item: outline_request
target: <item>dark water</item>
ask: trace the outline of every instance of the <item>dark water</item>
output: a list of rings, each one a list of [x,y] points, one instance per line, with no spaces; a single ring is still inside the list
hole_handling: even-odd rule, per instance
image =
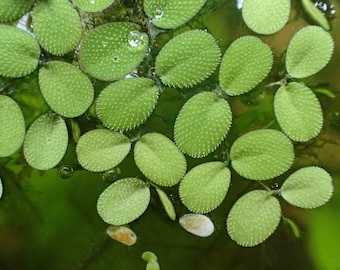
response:
[[[177,222],[173,222],[166,216],[154,192],[148,210],[130,226],[137,235],[138,241],[133,247],[127,247],[108,238],[105,233],[107,226],[96,213],[96,202],[99,195],[116,177],[112,172],[104,175],[82,171],[75,165],[73,175],[68,179],[69,168],[64,169],[62,179],[58,174],[58,169],[40,172],[29,168],[20,152],[9,158],[0,159],[0,173],[4,187],[4,194],[0,202],[0,270],[35,269],[145,269],[145,262],[140,258],[143,252],[149,250],[157,254],[162,269],[200,269],[204,270],[235,269],[306,269],[327,270],[340,269],[340,250],[338,246],[340,239],[340,196],[339,192],[340,170],[340,76],[340,39],[340,20],[336,14],[332,19],[332,33],[335,43],[335,50],[331,62],[318,74],[304,80],[307,85],[324,85],[337,96],[333,99],[319,95],[324,112],[325,123],[322,133],[312,142],[296,145],[296,160],[292,170],[307,165],[319,165],[330,171],[334,179],[335,193],[330,202],[318,209],[305,211],[282,203],[283,214],[294,221],[300,229],[300,237],[296,237],[290,227],[281,222],[275,233],[261,245],[251,248],[243,248],[234,243],[227,234],[225,227],[226,216],[234,202],[247,191],[260,187],[255,183],[246,181],[233,174],[232,183],[224,203],[209,215],[215,224],[216,230],[212,236],[204,239],[191,235],[182,229]],[[207,6],[191,23],[176,30],[160,34],[155,42],[155,53],[172,35],[191,27],[206,27],[216,38],[223,52],[237,36],[254,34],[245,27],[237,5],[240,1],[222,0],[208,2]],[[227,140],[233,141],[238,135],[254,127],[264,127],[273,124],[274,116],[271,106],[273,91],[260,95],[247,95],[241,98],[229,99],[234,113],[234,123]],[[175,118],[181,107],[188,98],[198,91],[215,88],[217,73],[209,81],[189,90],[166,89],[162,95],[154,113],[143,126],[143,132],[157,131],[172,137]],[[280,61],[292,35],[300,28],[310,23],[302,12],[299,1],[292,1],[292,10],[289,22],[283,30],[268,37],[262,37],[271,47],[275,56],[276,65],[266,82],[276,81],[285,69]],[[7,90],[24,108],[27,126],[47,108],[37,88],[36,73],[26,78],[11,81]],[[133,176],[143,177],[136,167],[130,154],[115,173],[120,177]],[[178,216],[187,213],[187,209],[180,203],[176,187],[166,190],[173,200]],[[189,160],[189,168],[204,161],[220,159],[225,146],[221,146],[214,154],[200,160]],[[91,128],[91,116],[78,119],[84,129]],[[60,166],[74,163],[72,147]],[[340,1],[329,1],[337,12],[340,8]],[[270,182],[274,186],[282,181],[283,177]],[[253,118],[242,117],[246,112],[257,117]],[[96,87],[101,90],[103,85],[99,82]]]

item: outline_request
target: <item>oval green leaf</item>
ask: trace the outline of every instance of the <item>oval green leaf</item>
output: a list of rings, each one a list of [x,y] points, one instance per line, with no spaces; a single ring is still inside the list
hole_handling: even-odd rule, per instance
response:
[[[79,43],[82,33],[80,18],[77,12],[68,0],[38,0],[33,9],[33,19],[32,21],[34,32],[39,43],[46,51],[54,55],[63,55],[74,49]]]
[[[82,43],[79,54],[81,66],[90,75],[98,79],[107,81],[120,79],[132,71],[137,67],[144,57],[148,46],[148,37],[146,33],[140,32],[140,26],[136,24],[128,22],[116,22],[112,23],[108,23],[100,26],[91,31],[85,38]]]
[[[192,212],[204,214],[212,211],[218,207],[223,201],[229,188],[231,175],[230,170],[221,162],[207,162],[199,165],[190,170],[184,177],[180,183],[179,192],[180,198],[183,204]]]
[[[230,151],[230,157],[232,166],[235,171],[243,177],[253,180],[267,180],[279,176],[288,170],[292,164],[294,159],[294,150],[291,141],[281,131],[267,129],[258,130],[252,131],[239,137],[233,144]]]
[[[206,0],[169,0],[165,1],[161,0],[145,0],[143,1],[145,13],[150,17],[154,25],[160,28],[169,29],[178,27],[185,23],[195,16],[203,6],[206,2]]]
[[[155,66],[157,74],[160,76],[163,83],[169,86],[183,88],[195,85],[201,82],[210,76],[216,68],[219,62],[221,54],[220,50],[213,36],[207,32],[202,30],[192,30],[183,33],[170,40],[162,49],[156,58],[156,62]]]
[[[128,154],[131,148],[131,144],[128,138],[124,135],[118,132],[108,130],[104,129],[96,129],[87,132],[81,136],[77,144],[76,149],[77,156],[79,164],[84,168],[89,171],[98,172],[105,171],[114,167],[124,160],[124,159]]]
[[[100,195],[97,202],[97,211],[100,217],[107,223],[113,225],[123,225],[129,223],[133,221],[143,214],[147,208],[150,200],[150,192],[149,188],[142,180],[135,178],[125,178],[115,182],[106,188]]]
[[[221,88],[229,95],[233,96],[242,94],[248,92],[264,79],[272,68],[273,58],[271,50],[269,46],[258,38],[254,36],[245,36],[240,38],[239,38],[232,43],[225,53],[222,59],[219,74],[219,80]]]
[[[159,96],[159,92],[153,80],[146,78],[129,78],[131,79],[126,79],[115,82],[106,87],[100,94],[96,102],[96,113],[98,117],[107,128],[118,130],[129,130],[141,124],[148,118],[155,107]]]
[[[85,74],[77,68],[69,63],[58,61],[49,61],[39,71],[39,84],[41,92],[47,103],[51,108],[52,110],[65,117],[75,117],[81,115],[89,108],[93,101],[94,95],[94,90],[91,82]]]
[[[164,209],[171,220],[172,218],[173,222],[176,218],[176,213],[174,207],[172,203],[165,192],[162,190],[158,188],[156,188],[157,193],[159,197]]]
[[[265,241],[275,230],[280,222],[281,214],[281,208],[279,202],[275,197],[271,196],[270,192],[262,190],[254,190],[241,197],[233,206],[228,215],[226,225],[227,223],[227,230],[230,237],[238,244],[245,247],[253,247]]]
[[[331,35],[325,30],[318,26],[306,26],[298,31],[293,37],[290,42],[287,49],[286,58],[286,68],[289,75],[295,78],[302,78],[310,76],[316,73],[326,66],[330,60],[333,52],[334,47],[334,43]]]
[[[68,143],[68,132],[64,119],[52,112],[48,112],[38,117],[31,125],[27,132],[24,142],[23,148],[24,156],[29,165],[34,168],[40,170],[47,170],[56,166],[62,159],[66,151]]]
[[[305,142],[317,136],[321,130],[323,122],[322,110],[319,101],[313,92],[302,83],[293,82],[286,85],[281,86],[275,95],[274,102],[274,109],[277,121],[285,134],[294,141]]]
[[[75,5],[80,9],[89,12],[95,12],[100,11],[107,8],[115,2],[115,0],[92,0],[74,0]]]
[[[23,115],[21,110],[17,103],[13,99],[9,97],[4,95],[0,95],[0,158],[9,156],[15,153],[22,145],[24,140],[25,134],[25,123]]]
[[[34,1],[35,0],[1,0],[0,3],[0,22],[11,22],[22,17],[25,14],[30,11],[33,5]]]
[[[28,33],[12,26],[4,25],[0,25],[0,75],[13,78],[22,77],[27,75],[34,71],[37,67],[40,55],[40,49],[38,44],[34,37]]]
[[[145,176],[158,185],[163,186],[172,186],[177,184],[183,177],[186,171],[186,161],[184,156],[177,147],[170,139],[163,135],[158,133],[149,133],[142,136],[140,140],[136,144],[134,148],[134,157],[137,166]]]
[[[322,27],[326,30],[329,31],[331,27],[324,13],[310,0],[302,0],[301,3],[303,8],[306,13],[310,18],[310,19],[318,25]]]
[[[328,172],[323,169],[319,167],[314,166],[304,167],[305,168],[300,169],[289,176],[280,189],[281,195],[286,201],[293,205],[304,208],[315,208],[320,206],[326,203],[332,196],[333,192],[333,188],[332,179]]]
[[[202,92],[192,97],[185,103],[177,117],[175,124],[174,133],[176,143],[183,152],[193,157],[203,157],[214,151],[223,140],[227,134],[231,125],[232,117],[230,107],[228,103],[225,99],[218,97],[215,93],[209,92]]]
[[[244,0],[242,10],[242,16],[244,21],[249,28],[255,32],[259,34],[272,34],[280,30],[284,27],[288,20],[290,12],[290,0]]]

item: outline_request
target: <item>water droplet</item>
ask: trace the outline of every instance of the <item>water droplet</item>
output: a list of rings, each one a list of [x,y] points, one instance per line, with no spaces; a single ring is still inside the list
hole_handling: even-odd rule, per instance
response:
[[[110,169],[102,173],[102,179],[106,182],[112,182],[118,179],[119,175],[121,174],[121,170],[117,167],[116,167],[112,169]]]
[[[102,43],[103,47],[106,47],[108,44],[108,42],[104,41]]]
[[[58,171],[59,177],[64,178],[62,179],[67,179],[71,177],[72,177],[73,173],[73,168],[69,165],[64,165],[60,166]]]
[[[154,13],[154,17],[157,19],[161,19],[163,15],[164,12],[160,9],[156,9]]]
[[[135,30],[134,30],[130,32],[128,36],[128,43],[133,47],[137,47],[141,45],[144,39],[144,36],[139,31]]]

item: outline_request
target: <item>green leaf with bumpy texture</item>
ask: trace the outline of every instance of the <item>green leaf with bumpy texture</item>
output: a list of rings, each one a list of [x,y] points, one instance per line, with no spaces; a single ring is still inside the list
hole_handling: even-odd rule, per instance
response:
[[[284,27],[288,20],[290,12],[290,0],[244,0],[242,10],[242,16],[244,21],[249,28],[255,32],[259,34],[272,34],[278,31]]]
[[[75,117],[81,115],[89,108],[93,101],[94,95],[94,90],[91,82],[87,76],[80,70],[74,66],[68,63],[59,61],[49,61],[39,71],[39,85],[43,96],[50,107],[59,114],[65,117]]]
[[[88,74],[98,79],[107,81],[120,79],[132,71],[137,67],[144,57],[148,46],[148,37],[146,33],[140,32],[140,26],[130,22],[115,22],[113,23],[108,23],[100,26],[91,31],[85,38],[82,43],[79,54],[81,66]]]
[[[310,0],[302,0],[301,3],[304,10],[309,17],[317,24],[322,27],[326,30],[329,31],[331,27],[324,13],[316,6],[313,4],[315,3]]]
[[[184,156],[177,147],[170,139],[163,135],[158,133],[147,133],[141,137],[141,138],[136,144],[134,150],[134,157],[137,166],[145,176],[158,185],[163,186],[172,186],[177,184],[183,177],[186,171],[186,161]]]
[[[116,1],[114,0],[74,0],[75,5],[80,9],[81,9],[88,12],[95,12],[100,11],[108,7]]]
[[[275,197],[271,196],[270,192],[262,190],[254,190],[241,197],[233,206],[228,215],[226,225],[227,223],[227,230],[230,237],[239,245],[247,247],[253,247],[265,241],[275,230],[280,222],[281,214],[281,210],[279,201]]]
[[[38,44],[33,36],[26,32],[20,29],[10,26],[4,25],[0,25],[0,75],[15,78],[25,76],[29,74],[35,70],[38,64],[39,59],[40,55],[40,49]]]
[[[113,225],[123,225],[129,223],[133,221],[143,214],[147,208],[150,200],[150,192],[149,188],[142,180],[135,178],[125,178],[115,182],[106,188],[100,195],[97,202],[97,211],[100,217],[107,223]]]
[[[82,33],[80,18],[76,10],[73,8],[71,3],[67,0],[38,0],[33,9],[33,21],[32,21],[34,32],[39,43],[46,51],[54,55],[63,55],[74,49],[79,43]]]
[[[229,95],[233,96],[242,94],[248,92],[264,79],[267,75],[272,67],[273,59],[272,53],[270,47],[255,36],[245,36],[240,38],[239,38],[232,43],[225,53],[222,59],[219,74],[219,80],[221,88]]]
[[[333,52],[334,47],[334,43],[331,35],[325,30],[318,26],[306,26],[298,31],[293,37],[290,42],[287,49],[286,58],[286,68],[289,75],[295,78],[302,78],[310,76],[316,73],[326,66],[330,60]]]
[[[252,131],[243,135],[236,140],[233,144],[230,151],[230,157],[232,166],[236,172],[247,179],[256,180],[267,180],[278,176],[287,171],[293,163],[294,157],[294,150],[291,141],[280,131],[268,129],[263,129]]]
[[[313,166],[309,166],[298,170],[288,177],[286,181],[283,184],[280,190],[282,197],[288,202],[293,205],[304,208],[315,208],[320,206],[326,203],[332,196],[333,192],[333,188],[332,179],[328,172],[323,169],[319,167]]]
[[[323,122],[322,110],[319,101],[313,92],[302,83],[293,82],[286,85],[281,86],[275,95],[274,102],[274,109],[277,120],[282,130],[293,140],[301,142],[307,141],[317,136],[321,130]]]
[[[206,2],[206,0],[166,0],[168,1],[160,0],[143,0],[144,8],[145,12],[151,19],[154,25],[160,28],[168,29],[175,28],[185,23],[195,16],[203,6]]]
[[[192,30],[183,33],[170,40],[162,49],[156,58],[156,62],[155,66],[157,74],[160,76],[163,83],[169,86],[183,88],[195,85],[201,82],[210,76],[216,68],[219,62],[221,54],[220,50],[213,36],[207,32],[202,30]]]
[[[184,177],[180,183],[179,192],[180,198],[183,204],[192,212],[204,214],[212,211],[218,207],[223,201],[227,193],[230,183],[231,174],[229,169],[221,162],[207,162],[199,165],[190,170]]]
[[[15,20],[18,19],[31,10],[34,0],[1,0],[0,3],[0,22],[10,22]]]
[[[17,103],[13,99],[9,97],[4,95],[0,95],[0,157],[5,157],[9,156],[13,154],[21,147],[24,140],[25,134],[25,123],[23,115],[21,110]]]
[[[165,210],[170,219],[171,219],[174,221],[176,218],[176,213],[174,207],[172,203],[165,192],[162,190],[158,188],[156,188],[157,193],[163,206],[163,207]]]
[[[68,143],[68,131],[64,120],[59,116],[51,112],[49,112],[38,117],[31,125],[27,132],[24,142],[23,150],[25,159],[31,167],[40,170],[47,170],[53,168],[61,161],[66,151]]]
[[[128,138],[124,135],[118,132],[108,130],[104,129],[96,129],[87,132],[81,136],[76,146],[76,150],[78,161],[81,166],[87,170],[96,172],[105,171],[114,167],[124,160],[124,159],[128,154],[131,148],[131,144]]]
[[[96,102],[96,113],[98,117],[107,128],[118,130],[129,130],[141,124],[148,118],[155,107],[158,99],[159,93],[158,89],[152,79],[144,78],[129,78],[131,79],[126,79],[115,82],[106,87],[100,94]]]
[[[211,92],[203,92],[194,96],[187,101],[182,108],[176,119],[174,132],[176,144],[185,153],[193,157],[203,157],[214,151],[223,140],[227,134],[231,125],[232,117],[230,107],[228,103],[225,99],[219,97],[215,94]]]

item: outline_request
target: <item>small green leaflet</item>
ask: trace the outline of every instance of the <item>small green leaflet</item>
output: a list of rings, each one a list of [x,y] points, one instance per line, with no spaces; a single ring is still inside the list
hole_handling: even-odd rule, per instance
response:
[[[193,157],[203,157],[214,151],[223,140],[227,134],[231,125],[232,117],[230,107],[228,103],[225,99],[218,97],[215,93],[209,92],[202,92],[190,98],[184,105],[178,115],[175,123],[174,134],[176,143],[183,152]]]
[[[294,141],[305,142],[317,136],[321,130],[323,122],[322,110],[319,102],[312,90],[311,90],[302,83],[293,82],[286,85],[281,86],[275,95],[274,102],[274,108],[277,121],[284,132]]]
[[[11,98],[4,95],[0,95],[0,158],[9,156],[13,154],[22,146],[24,139],[26,130],[25,125],[24,117],[20,108],[16,102]]]
[[[272,68],[273,56],[270,47],[255,36],[244,36],[235,40],[226,51],[222,59],[219,74],[219,80],[221,88],[230,96],[240,95],[249,91],[264,79]]]
[[[119,79],[130,73],[133,69],[137,67],[144,57],[148,46],[148,37],[146,33],[140,32],[140,26],[134,23],[128,22],[114,22],[112,23],[108,23],[95,28],[85,37],[80,48],[79,56],[81,65],[85,72],[98,79],[106,81],[110,81]]]
[[[77,12],[68,0],[38,0],[33,9],[33,19],[32,21],[34,32],[39,43],[45,50],[54,55],[63,55],[74,49],[79,43],[82,33],[80,18]]]
[[[165,192],[159,188],[156,188],[157,193],[163,206],[163,207],[165,210],[170,219],[171,219],[174,221],[176,218],[176,213],[174,207],[172,203]]]
[[[160,0],[145,0],[143,1],[145,13],[150,17],[154,25],[160,28],[169,29],[178,27],[190,20],[190,19],[196,15],[206,2],[206,0],[166,0],[168,1]]]
[[[76,150],[78,161],[81,166],[87,170],[96,172],[105,171],[109,169],[113,168],[123,161],[128,154],[131,148],[131,144],[128,138],[124,135],[118,132],[112,131],[105,129],[96,129],[87,132],[81,136],[76,146]]]
[[[304,10],[309,17],[318,25],[322,27],[326,30],[329,31],[331,27],[324,13],[318,8],[317,8],[311,0],[301,0],[301,3]]]
[[[160,267],[157,260],[158,260],[156,255],[153,252],[147,251],[142,253],[142,259],[146,261],[147,262],[146,269],[147,270],[160,270]]]
[[[186,171],[186,161],[184,156],[173,142],[165,136],[159,133],[147,133],[141,137],[134,147],[134,156],[136,165],[145,176],[153,182],[161,186],[175,186],[182,178]]]
[[[34,0],[1,0],[0,3],[0,22],[11,22],[17,19],[18,19],[31,10],[32,6],[33,6]]]
[[[35,70],[38,64],[39,59],[40,55],[40,49],[38,44],[34,37],[28,33],[22,30],[12,26],[4,25],[0,25],[0,75],[13,78],[23,77],[29,74]]]
[[[231,165],[236,172],[247,179],[256,180],[268,180],[278,176],[287,171],[293,163],[294,157],[294,150],[291,141],[280,131],[269,129],[261,129],[246,133],[237,139],[233,144],[230,151],[230,158],[232,162]]]
[[[286,68],[289,75],[295,78],[302,78],[310,76],[316,73],[326,66],[330,60],[334,49],[334,44],[332,36],[325,30],[318,26],[306,26],[298,31],[293,37],[290,42],[287,49],[286,58]]]
[[[141,180],[137,178],[125,178],[117,181],[112,184],[105,189],[100,195],[97,202],[97,211],[100,217],[107,223],[113,225],[123,225],[129,223],[133,221],[143,214],[147,208],[150,200],[150,191],[148,186]]]
[[[265,241],[275,230],[280,222],[281,214],[281,208],[278,199],[272,196],[269,191],[259,190],[254,190],[241,197],[233,206],[228,215],[226,225],[227,223],[227,230],[230,237],[238,244],[245,247],[253,247]]]
[[[284,27],[288,20],[290,12],[290,0],[244,0],[242,10],[242,16],[244,21],[249,28],[255,32],[259,34],[272,34],[278,31]]]
[[[47,170],[56,166],[62,159],[66,151],[68,143],[68,133],[65,121],[55,113],[49,112],[38,117],[31,125],[28,130],[24,141],[23,150],[24,156],[29,165],[34,168],[40,170]]]
[[[220,50],[213,36],[207,32],[202,30],[191,30],[176,36],[167,43],[161,50],[156,58],[156,62],[155,66],[157,74],[161,77],[162,82],[166,85],[173,87],[186,88],[198,84],[210,76],[216,68],[219,62],[221,54]]]
[[[100,11],[108,7],[116,1],[114,0],[74,0],[75,5],[80,9],[81,9],[88,12],[95,12]]]
[[[126,79],[115,82],[107,86],[100,94],[96,102],[96,113],[98,117],[106,127],[116,130],[129,130],[141,124],[149,117],[155,106],[158,99],[159,91],[152,79],[145,78],[129,78],[131,79]]]
[[[212,211],[218,207],[223,201],[227,193],[230,183],[231,174],[229,169],[221,162],[207,162],[199,165],[190,170],[184,177],[180,183],[179,190],[180,199],[185,206],[192,212],[204,214]]]
[[[326,203],[332,196],[333,192],[333,188],[332,179],[328,172],[322,168],[314,166],[309,166],[298,170],[288,177],[286,181],[283,184],[280,190],[281,196],[288,202],[293,205],[304,208],[315,208],[320,206]]]
[[[87,76],[80,70],[74,66],[68,63],[60,61],[48,61],[39,71],[39,85],[42,93],[47,103],[51,108],[52,110],[65,117],[75,117],[84,113],[91,105],[94,97],[94,90],[91,82]]]

